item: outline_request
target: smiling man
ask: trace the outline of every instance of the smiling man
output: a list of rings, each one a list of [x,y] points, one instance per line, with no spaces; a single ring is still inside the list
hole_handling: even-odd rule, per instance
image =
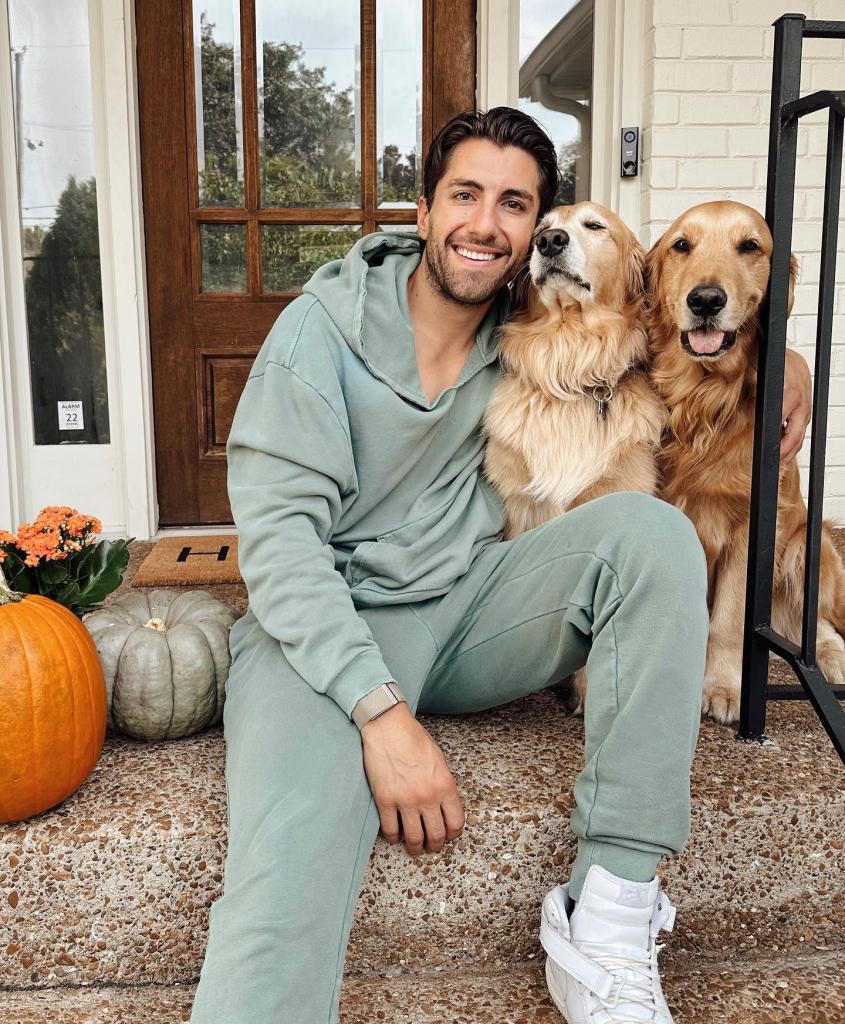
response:
[[[527,258],[535,225],[553,203],[558,177],[554,146],[534,120],[511,107],[457,116],[440,130],[427,155],[417,232],[364,236],[344,259],[323,266],[277,320],[256,359],[237,409],[228,443],[229,491],[250,607],[230,632],[232,659],[224,711],[229,834],[223,896],[211,908],[209,942],[191,1020],[203,1024],[335,1024],[356,899],[377,833],[416,856],[454,841],[465,828],[464,804],[443,753],[414,715],[474,713],[554,684],[586,664],[590,681],[584,724],[586,761],[576,783],[571,823],[578,845],[567,883],[537,896],[549,991],[567,1021],[670,1023],[657,972],[655,936],[675,915],[654,874],[658,862],[682,849],[690,831],[690,769],[698,731],[708,623],[704,555],[691,522],[669,504],[641,494],[620,493],[595,500],[512,540],[502,541],[503,507],[482,474],[481,416],[499,375],[497,328],[508,311],[508,285]],[[786,457],[798,450],[806,425],[809,375],[800,360],[786,389]]]

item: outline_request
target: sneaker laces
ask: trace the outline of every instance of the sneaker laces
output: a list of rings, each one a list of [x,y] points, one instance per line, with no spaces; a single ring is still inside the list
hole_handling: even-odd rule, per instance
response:
[[[649,1024],[641,1017],[611,1017],[606,1011],[621,1004],[638,1006],[650,1012],[650,1021],[661,1009],[656,992],[661,991],[657,960],[658,953],[663,949],[665,944],[655,944],[651,952],[640,955],[603,954],[590,952],[590,959],[601,966],[614,976],[617,982],[611,995],[607,1000],[602,999],[593,992],[593,996],[601,1002],[602,1006],[591,1011],[590,1020],[600,1024],[632,1024]]]

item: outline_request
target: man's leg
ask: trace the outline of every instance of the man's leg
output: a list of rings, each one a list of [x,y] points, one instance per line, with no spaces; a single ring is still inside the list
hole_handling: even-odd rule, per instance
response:
[[[570,821],[579,842],[570,882],[570,895],[576,899],[590,865],[597,864],[618,876],[635,881],[650,881],[661,856],[679,853],[690,832],[690,770],[699,729],[708,627],[705,557],[691,522],[671,505],[650,496],[627,492],[602,497],[509,541],[488,546],[440,603],[425,607],[424,614],[440,650],[419,700],[418,712],[454,714],[496,706],[553,684],[586,663],[589,683],[584,715],[585,765],[575,785],[576,805]]]
[[[358,895],[380,823],[364,769],[360,732],[331,698],[315,691],[287,662],[278,643],[264,632],[251,615],[233,627],[233,660],[224,708],[229,835],[223,894],[211,907],[209,941],[191,1016],[191,1024],[334,1024],[337,1020],[345,953]],[[391,671],[413,710],[435,650],[431,638],[419,620],[404,607],[368,609],[364,615]]]

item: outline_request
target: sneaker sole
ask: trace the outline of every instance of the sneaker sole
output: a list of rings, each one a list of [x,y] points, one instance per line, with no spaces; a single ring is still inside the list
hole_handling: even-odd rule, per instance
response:
[[[569,1016],[566,1010],[564,993],[561,991],[556,978],[550,966],[550,959],[547,955],[545,963],[545,974],[547,985],[552,1001],[567,1023],[571,1024]]]

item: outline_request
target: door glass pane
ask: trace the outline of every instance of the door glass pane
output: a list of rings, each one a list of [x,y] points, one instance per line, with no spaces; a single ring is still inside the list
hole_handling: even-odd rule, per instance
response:
[[[287,292],[299,290],[319,267],[330,261],[344,257],[361,236],[361,225],[262,225],[262,275],[264,292]]]
[[[360,17],[358,0],[256,0],[258,123],[261,205],[265,207],[352,207],[360,205]]]
[[[201,291],[206,292],[233,292],[244,293],[247,289],[246,255],[245,250],[246,226],[242,224],[201,224],[200,229],[201,261],[202,268]]]
[[[99,249],[87,0],[9,0],[14,109],[26,312],[35,443],[39,445],[66,443],[109,443],[110,435]]]
[[[546,128],[556,147],[562,182],[555,203],[568,204],[589,198],[593,28],[593,0],[520,0],[519,75],[519,108],[533,116]]]
[[[193,9],[194,27],[194,74],[199,200],[199,206],[244,206],[244,169],[239,0],[195,0]]]
[[[378,161],[377,184],[379,207],[415,207],[421,191],[422,151],[422,0],[379,0],[376,6],[377,58],[377,147]]]

